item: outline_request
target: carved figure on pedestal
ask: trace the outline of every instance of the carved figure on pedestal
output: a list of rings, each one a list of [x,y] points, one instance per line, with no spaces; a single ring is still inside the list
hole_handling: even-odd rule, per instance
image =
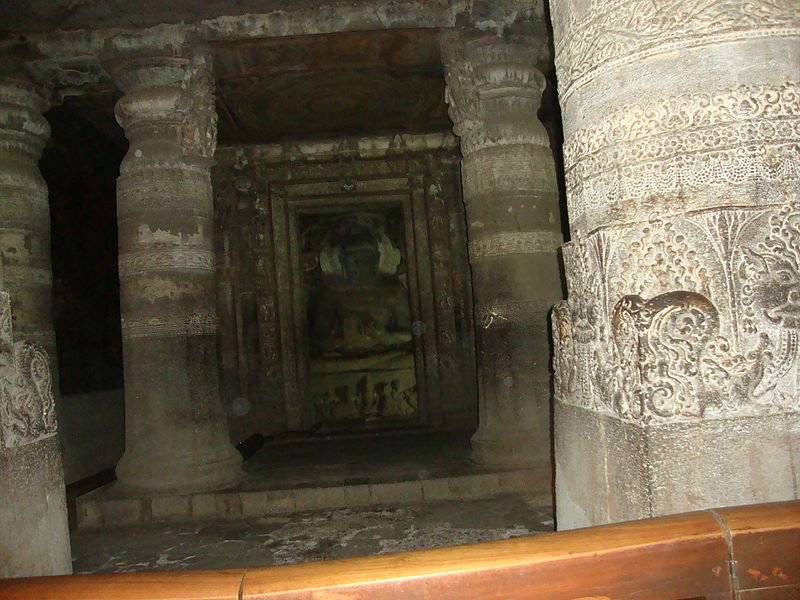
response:
[[[350,213],[335,215],[308,215],[302,220],[309,332],[309,348],[312,394],[318,417],[329,423],[352,421],[376,421],[386,418],[405,418],[417,416],[416,385],[409,301],[401,249],[402,231],[399,211],[391,210],[386,213]]]

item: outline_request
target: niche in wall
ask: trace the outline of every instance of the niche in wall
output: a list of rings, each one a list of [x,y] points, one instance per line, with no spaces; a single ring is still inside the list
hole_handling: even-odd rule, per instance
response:
[[[234,442],[256,433],[271,435],[287,431],[316,431],[324,423],[328,429],[390,429],[421,426],[474,427],[477,415],[474,338],[470,279],[457,147],[450,133],[424,136],[375,136],[302,143],[223,147],[218,150],[215,177],[216,244],[218,271],[222,394],[229,409],[229,424]],[[321,263],[346,254],[378,255],[381,286],[395,289],[396,304],[373,318],[368,314],[348,320],[350,332],[361,330],[384,339],[356,358],[374,360],[373,371],[397,371],[391,379],[345,382],[349,390],[319,389],[313,375],[325,373],[324,353],[354,354],[338,342],[312,345],[321,285],[334,285],[336,274],[325,275]],[[340,313],[331,326],[335,337],[344,335],[346,314]],[[396,363],[380,364],[381,346],[398,353]],[[404,291],[408,307],[403,308],[398,291]],[[353,240],[352,248],[341,248],[346,237]]]
[[[320,211],[305,211],[298,214],[306,314],[305,325],[309,367],[308,392],[313,409],[315,425],[350,426],[385,424],[418,419],[418,407],[411,308],[409,298],[405,230],[401,206],[376,207],[370,211],[346,202]]]

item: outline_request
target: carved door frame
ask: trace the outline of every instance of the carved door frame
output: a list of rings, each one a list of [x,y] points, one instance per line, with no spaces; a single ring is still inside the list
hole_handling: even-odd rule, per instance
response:
[[[353,188],[332,193],[316,184],[306,182],[274,181],[269,184],[278,296],[278,316],[282,353],[284,398],[288,431],[306,430],[315,424],[315,411],[308,392],[309,358],[308,354],[305,292],[299,235],[299,214],[302,209],[317,208],[335,211],[348,207],[398,207],[402,209],[408,269],[408,285],[409,303],[412,323],[419,322],[424,325],[422,333],[413,337],[418,403],[418,418],[397,426],[422,426],[439,424],[441,417],[441,398],[432,264],[425,258],[430,256],[423,181],[422,176],[412,175],[407,177],[357,182]]]

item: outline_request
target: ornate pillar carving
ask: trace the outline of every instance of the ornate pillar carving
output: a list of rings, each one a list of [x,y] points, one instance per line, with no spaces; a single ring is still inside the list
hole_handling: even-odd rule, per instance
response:
[[[18,335],[42,345],[53,359],[51,363],[54,396],[58,399],[58,377],[56,361],[56,343],[53,325],[52,302],[52,277],[50,247],[50,217],[47,186],[38,168],[38,161],[50,132],[50,127],[42,114],[49,106],[49,94],[46,89],[20,76],[0,76],[0,250],[2,254],[3,286],[10,293],[13,305],[14,323]]]
[[[124,95],[114,112],[131,145],[122,163],[118,183],[119,265],[123,342],[126,413],[126,451],[117,468],[118,479],[126,486],[148,490],[198,490],[220,488],[236,483],[241,478],[240,457],[230,444],[219,391],[216,337],[217,317],[214,254],[212,244],[213,220],[210,170],[216,142],[216,117],[209,55],[184,39],[158,40],[119,37],[108,48],[109,68]]]
[[[556,358],[556,487],[559,527],[568,528],[722,505],[771,501],[797,497],[800,480],[800,369],[797,340],[800,318],[800,15],[796,0],[771,0],[755,4],[743,0],[681,1],[661,5],[640,0],[551,2],[564,131],[565,173],[572,241],[563,248],[569,298],[553,311]]]
[[[0,578],[68,574],[72,572],[65,492],[61,454],[57,434],[57,424],[52,386],[53,382],[47,352],[39,343],[13,340],[11,300],[8,291],[0,290],[0,504],[4,508],[0,513]]]
[[[548,311],[562,296],[556,249],[562,244],[555,167],[547,133],[537,116],[546,79],[535,66],[546,54],[545,40],[526,36],[487,36],[469,37],[453,31],[444,34],[442,46],[446,69],[447,99],[455,133],[461,137],[463,194],[466,207],[478,353],[479,403],[479,427],[472,440],[473,459],[484,464],[521,464],[550,466],[550,392]]]

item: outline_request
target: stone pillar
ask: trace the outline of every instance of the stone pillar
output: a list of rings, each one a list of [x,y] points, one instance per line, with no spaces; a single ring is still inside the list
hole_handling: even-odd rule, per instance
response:
[[[551,3],[564,131],[565,174],[572,241],[563,248],[569,298],[553,312],[556,353],[556,495],[558,526],[562,529],[717,506],[796,498],[800,487],[800,369],[797,340],[800,332],[800,16],[797,0],[721,0],[656,3],[637,0],[564,0]]]
[[[122,321],[126,415],[126,452],[117,467],[117,476],[124,486],[150,491],[161,490],[196,491],[227,487],[241,479],[240,456],[229,443],[225,414],[219,392],[216,338],[217,319],[214,256],[212,244],[213,220],[210,169],[216,141],[216,116],[209,57],[179,38],[159,46],[151,40],[120,38],[111,41],[108,66],[124,95],[115,108],[117,120],[124,128],[131,146],[121,165],[118,187],[119,267]]]
[[[0,289],[0,508],[0,578],[68,574],[72,571],[62,462],[56,429],[55,405],[52,390],[52,377],[47,354],[41,345],[27,341],[14,342],[11,303],[8,292]]]
[[[472,438],[473,458],[477,463],[499,465],[520,464],[550,467],[550,389],[548,312],[563,296],[556,252],[562,241],[554,163],[547,132],[537,116],[546,79],[535,66],[546,54],[544,40],[523,36],[465,38],[457,32],[448,32],[443,39],[443,54],[446,69],[447,99],[455,133],[461,137],[463,193],[467,219],[478,356],[479,428]]]
[[[48,107],[47,91],[24,78],[12,76],[0,76],[0,250],[2,254],[3,286],[10,294],[13,305],[14,325],[18,336],[42,345],[50,357],[54,396],[58,399],[59,392],[56,359],[57,354],[52,311],[52,277],[50,247],[50,216],[47,186],[38,168],[38,161],[50,132],[49,126],[42,114]]]

